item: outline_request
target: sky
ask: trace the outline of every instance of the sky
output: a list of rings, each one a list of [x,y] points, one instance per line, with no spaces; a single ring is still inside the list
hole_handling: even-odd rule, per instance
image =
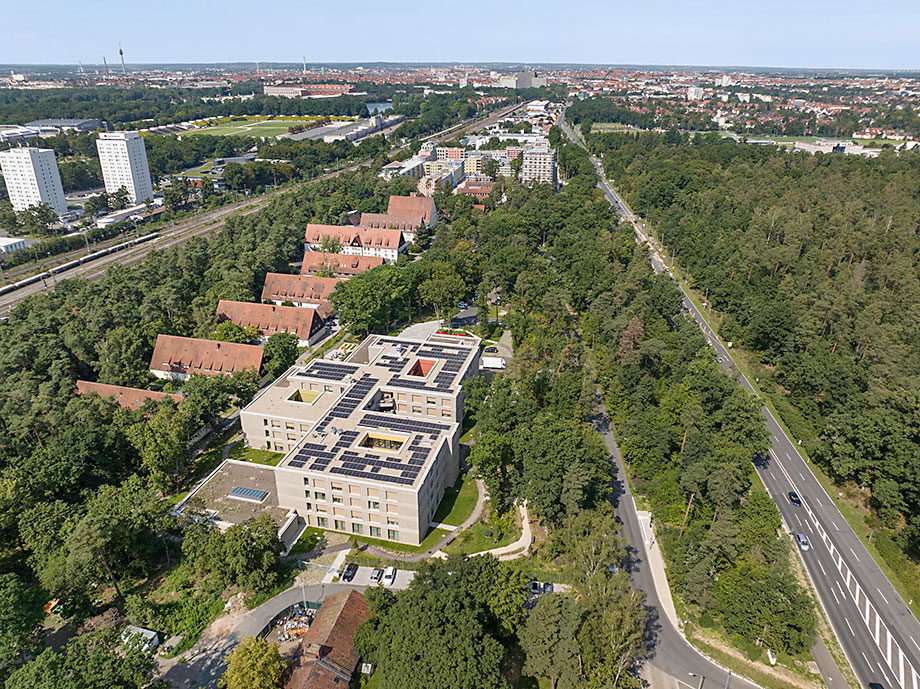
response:
[[[117,63],[119,41],[128,63],[298,62],[305,56],[308,62],[486,62],[635,64],[873,69],[920,69],[920,4],[917,0],[857,1],[853,0],[734,0],[662,0],[639,2],[632,0],[529,0],[525,3],[506,0],[417,1],[391,0],[332,2],[325,0],[183,0],[125,1],[87,0],[43,0],[39,16],[30,2],[5,2],[0,57],[1,64],[100,64],[104,55],[110,64]]]

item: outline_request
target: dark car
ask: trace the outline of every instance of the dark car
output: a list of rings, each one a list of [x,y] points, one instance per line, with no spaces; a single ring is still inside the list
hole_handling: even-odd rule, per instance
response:
[[[868,689],[885,689],[884,685],[877,683],[873,682],[868,684]]]
[[[358,571],[358,565],[351,563],[346,566],[342,575],[342,580],[346,582],[351,582],[355,577]]]
[[[801,501],[799,497],[795,491],[789,491],[788,496],[790,501],[794,506],[799,507],[802,505]]]
[[[486,353],[497,353],[499,349],[495,346],[489,346],[484,349],[485,354]]]
[[[370,576],[370,581],[373,583],[379,583],[382,579],[384,572],[383,568],[375,568],[372,572]]]

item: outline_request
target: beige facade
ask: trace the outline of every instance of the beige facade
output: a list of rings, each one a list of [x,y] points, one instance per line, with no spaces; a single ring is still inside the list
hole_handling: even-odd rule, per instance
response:
[[[371,335],[343,362],[315,360],[301,367],[295,366],[262,392],[240,413],[243,432],[250,447],[287,453],[275,470],[278,505],[296,511],[306,525],[410,544],[420,543],[446,489],[456,481],[459,465],[459,437],[463,416],[462,380],[479,372],[479,342],[478,338],[434,335],[426,341]]]

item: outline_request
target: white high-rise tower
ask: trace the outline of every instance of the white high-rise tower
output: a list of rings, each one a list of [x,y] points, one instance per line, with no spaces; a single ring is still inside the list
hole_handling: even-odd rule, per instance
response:
[[[23,147],[0,151],[0,164],[9,196],[15,211],[21,211],[36,205],[43,204],[49,207],[60,216],[68,212],[55,155],[54,150]]]
[[[153,200],[153,193],[143,138],[135,131],[102,132],[97,140],[97,144],[103,176],[107,193],[112,194],[124,186],[132,203],[139,204],[148,199]]]

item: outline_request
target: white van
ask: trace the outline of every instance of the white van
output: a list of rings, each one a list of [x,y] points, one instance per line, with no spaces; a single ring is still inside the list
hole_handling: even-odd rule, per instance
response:
[[[395,582],[396,574],[397,572],[396,568],[392,566],[388,566],[384,572],[383,578],[382,582],[384,586],[392,586]]]

